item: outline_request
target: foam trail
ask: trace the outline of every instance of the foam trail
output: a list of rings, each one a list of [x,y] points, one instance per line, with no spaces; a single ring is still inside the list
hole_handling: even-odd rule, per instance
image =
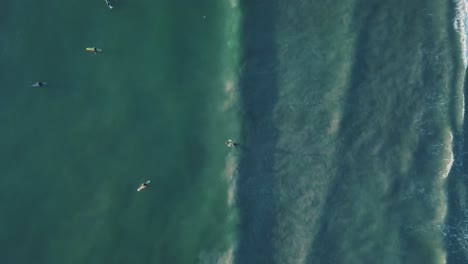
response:
[[[443,146],[444,150],[448,156],[447,158],[444,158],[444,161],[447,161],[445,168],[441,172],[441,185],[443,185],[451,170],[454,162],[453,145],[453,134],[449,131],[449,136],[444,139]],[[445,198],[443,202],[438,206],[438,212],[436,213],[437,217],[436,218],[436,222],[442,224],[447,214],[447,199]],[[438,262],[443,264],[447,263],[447,254],[445,253],[440,256],[440,260]],[[442,196],[446,196],[443,193]]]
[[[208,252],[203,252],[199,255],[199,259],[198,263],[201,264],[232,264],[234,259],[234,246],[231,246],[227,251],[223,253],[218,251]]]
[[[462,107],[461,120],[463,124],[465,112],[465,97],[463,92],[462,95]]]
[[[455,30],[460,33],[460,38],[462,49],[463,62],[466,69],[467,65],[467,40],[466,36],[467,36],[466,26],[468,10],[468,1],[466,0],[455,0],[456,10],[456,15],[453,24]]]
[[[236,180],[237,170],[237,160],[236,156],[234,152],[230,152],[226,158],[225,168],[223,174],[228,184],[227,201],[227,206],[232,209],[234,209],[235,203]],[[229,246],[227,250],[223,252],[217,250],[209,251],[202,251],[199,256],[198,264],[230,264],[234,263],[234,255],[236,244],[234,243]]]
[[[447,220],[447,205],[444,209],[444,216],[445,220],[439,227],[440,231],[446,239],[446,246],[452,254],[457,254],[459,249],[453,245],[460,242],[460,247],[464,250],[468,250],[468,244],[466,240],[468,233],[466,230],[465,220],[454,224],[454,223]],[[454,29],[458,32],[460,39],[462,58],[465,69],[467,68],[467,64],[468,56],[467,52],[468,32],[466,27],[466,23],[468,20],[468,0],[455,0],[456,14],[453,23]],[[461,122],[463,125],[465,112],[465,100],[464,89],[462,85],[460,95],[462,99]],[[446,170],[442,178],[446,179],[452,167],[454,160],[454,155],[452,150],[450,158],[450,161],[447,165]],[[466,209],[461,212],[465,219],[468,215]],[[450,141],[453,142],[453,137],[451,133]],[[460,159],[463,160],[463,152]],[[458,241],[453,244],[452,240]],[[466,75],[464,78],[464,82],[466,82]],[[453,179],[449,179],[448,181],[455,180]],[[447,263],[446,260],[442,263]]]
[[[462,57],[465,68],[467,68],[467,62],[468,58],[467,49],[467,43],[468,39],[467,38],[468,34],[466,26],[466,22],[468,21],[468,0],[455,0],[456,8],[456,15],[454,21],[454,29],[459,33],[460,37],[460,42],[462,50]],[[462,98],[462,107],[461,118],[462,122],[464,121],[465,107],[465,99],[463,91],[461,94]]]
[[[226,111],[227,110],[233,106],[236,100],[235,91],[235,85],[234,81],[230,80],[228,80],[225,82],[225,86],[224,88],[226,96],[227,97],[224,102],[222,107],[222,111]]]
[[[220,264],[231,264],[233,263],[234,255],[234,247],[232,246],[221,258],[218,262]]]
[[[229,185],[228,194],[228,206],[233,206],[235,201],[234,200],[235,191],[236,187],[236,182],[235,177],[237,173],[237,159],[231,152],[226,159],[226,165],[224,174],[227,180]]]
[[[236,103],[238,99],[237,92],[237,87],[238,77],[237,70],[239,62],[240,47],[239,36],[240,19],[241,18],[238,0],[225,0],[226,23],[225,28],[225,44],[223,53],[223,57],[225,68],[223,73],[224,85],[224,99],[219,110],[223,112],[227,116],[234,115],[233,107]],[[234,212],[234,218],[238,217],[235,205],[236,181],[238,162],[235,149],[231,150],[226,157],[225,162],[225,166],[223,174],[228,186],[227,193],[227,207]],[[234,238],[228,248],[224,252],[217,251],[201,253],[199,264],[230,264],[234,263],[234,255],[237,245]],[[235,138],[237,134],[235,126],[230,128],[228,133],[232,133]]]
[[[238,6],[239,4],[239,2],[238,4],[239,0],[229,0],[231,7],[234,8]]]
[[[237,71],[240,59],[239,60],[240,49],[239,30],[241,19],[240,10],[238,7],[238,0],[226,0],[226,12],[227,16],[225,28],[225,37],[224,58],[226,67],[224,71],[224,94],[225,98],[220,110],[228,115],[233,113],[233,107],[238,99],[237,91],[238,75]],[[226,178],[228,185],[228,206],[230,207],[234,206],[234,198],[236,190],[236,184],[235,176],[237,173],[237,157],[234,151],[232,151],[226,156],[224,175]],[[234,131],[230,131],[234,137],[237,133]]]
[[[454,156],[452,148],[453,140],[453,135],[450,131],[449,134],[449,138],[448,136],[443,144],[445,148],[445,152],[446,150],[448,153],[448,158],[444,159],[444,160],[448,161],[446,167],[444,168],[446,169],[442,171],[441,175],[443,180],[447,178],[449,174],[453,164],[454,160]]]

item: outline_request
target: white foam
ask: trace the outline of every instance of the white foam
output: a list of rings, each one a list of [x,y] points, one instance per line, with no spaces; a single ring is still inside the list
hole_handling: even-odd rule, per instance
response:
[[[452,167],[454,160],[454,156],[452,148],[453,139],[453,135],[450,131],[449,134],[449,138],[446,139],[444,143],[445,148],[448,153],[448,157],[444,159],[447,163],[445,170],[442,171],[442,179],[446,179],[448,176]]]
[[[225,44],[222,52],[224,59],[224,73],[222,77],[224,81],[224,99],[220,108],[221,111],[226,112],[231,112],[233,107],[237,103],[238,97],[237,91],[238,75],[238,66],[240,62],[240,37],[241,13],[239,8],[238,10],[239,0],[226,0],[226,20],[227,22],[225,26]],[[235,151],[230,151],[225,160],[225,165],[223,173],[228,186],[227,193],[227,206],[237,214],[235,207],[236,181],[238,163],[237,156]],[[235,253],[237,245],[235,241],[232,242],[228,249],[223,252],[219,252],[215,258],[203,263],[212,264],[230,264],[234,263]]]
[[[462,108],[461,119],[462,123],[464,122],[465,108],[465,97],[463,92],[461,93],[462,99]]]
[[[229,0],[231,8],[233,8],[237,7],[239,3],[238,4],[238,0]]]
[[[334,111],[336,112],[333,112],[331,117],[329,126],[328,127],[328,131],[327,131],[329,135],[331,134],[335,134],[339,128],[339,126],[341,119],[341,113],[338,111]]]
[[[232,264],[234,259],[234,247],[231,246],[218,261],[218,264]]]
[[[460,34],[460,41],[461,41],[463,61],[465,68],[467,67],[467,48],[466,50],[467,42],[466,44],[467,38],[466,39],[467,33],[465,25],[468,18],[467,13],[468,15],[468,0],[455,0],[456,8],[456,15],[453,22],[454,29]]]
[[[224,172],[224,176],[225,176],[228,183],[228,203],[229,207],[234,205],[234,201],[236,188],[236,184],[237,164],[237,160],[235,156],[231,152],[226,158],[226,163]]]
[[[234,248],[232,245],[229,249],[224,252],[222,252],[215,250],[207,252],[208,251],[204,251],[200,253],[198,263],[201,264],[230,264],[234,263]]]
[[[462,57],[465,68],[467,68],[467,62],[468,58],[467,49],[467,43],[468,39],[467,38],[468,34],[466,26],[466,22],[468,21],[468,0],[454,0],[456,5],[456,15],[453,22],[454,29],[459,33],[460,37],[460,42],[462,50]],[[461,118],[462,124],[464,120],[465,108],[465,99],[462,91],[462,109]]]
[[[237,84],[239,77],[239,72],[238,72],[240,60],[240,37],[241,13],[238,7],[238,0],[228,0],[226,14],[227,17],[225,27],[225,44],[223,48],[224,66],[224,75],[223,73],[225,98],[221,107],[221,111],[226,111],[232,107],[237,101]]]
[[[198,257],[198,264],[230,264],[234,263],[234,256],[236,245],[236,243],[232,243],[228,249],[224,251],[216,250],[205,250],[201,251]],[[236,179],[237,171],[237,159],[235,155],[232,151],[226,156],[225,166],[223,176],[225,177],[228,184],[227,201],[227,206],[232,209],[235,204]]]
[[[453,134],[449,131],[449,136],[445,139],[444,140],[443,145],[447,154],[448,154],[448,157],[444,159],[447,163],[444,169],[441,173],[441,178],[443,182],[448,176],[450,172],[454,162],[453,145]],[[441,223],[443,222],[446,216],[447,210],[447,203],[446,198],[438,208],[436,222]],[[444,251],[444,254],[440,256],[440,258],[437,262],[444,264],[446,263],[446,255]]]
[[[235,103],[236,99],[235,89],[235,85],[234,81],[230,80],[226,80],[225,83],[224,89],[226,96],[226,98],[223,103],[222,110],[223,111],[225,111],[229,109]]]

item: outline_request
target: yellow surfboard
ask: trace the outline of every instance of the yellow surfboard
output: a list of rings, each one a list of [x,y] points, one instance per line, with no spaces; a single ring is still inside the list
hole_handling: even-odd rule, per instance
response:
[[[103,50],[92,47],[88,47],[87,49],[86,47],[86,51],[91,52],[100,52]]]

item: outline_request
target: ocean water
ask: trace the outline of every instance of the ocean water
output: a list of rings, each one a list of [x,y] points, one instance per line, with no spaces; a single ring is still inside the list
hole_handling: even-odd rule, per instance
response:
[[[230,70],[227,64],[235,58],[228,54],[227,33],[230,29],[225,19],[232,6],[227,2],[199,1],[191,3],[184,1],[113,1],[114,9],[109,11],[104,1],[53,1],[23,2],[7,1],[0,10],[0,79],[2,84],[0,99],[0,158],[0,209],[0,263],[206,263],[212,259],[226,258],[235,237],[236,214],[232,207],[228,206],[229,178],[225,175],[230,163],[224,141],[238,131],[235,112],[229,112],[229,77]],[[136,188],[147,179],[152,182],[147,190],[137,193]],[[85,48],[95,46],[104,50],[96,55],[86,53]],[[38,79],[49,83],[41,88],[30,87]]]
[[[464,109],[466,58],[466,1],[409,1],[347,0],[343,2],[294,0],[211,0],[113,1],[114,9],[110,11],[103,1],[50,1],[42,2],[5,2],[0,10],[0,241],[0,263],[199,263],[203,264],[254,263],[304,264],[321,263],[468,263],[467,192]],[[239,142],[239,148],[227,149],[223,142],[230,137]],[[146,179],[152,182],[148,189],[138,193],[135,189]],[[96,46],[104,51],[96,55],[86,53],[84,48]],[[41,79],[49,85],[36,89],[29,85]]]
[[[368,1],[352,0],[338,3],[331,1],[243,1],[243,33],[244,49],[241,97],[244,125],[244,136],[250,149],[243,153],[239,162],[238,204],[241,224],[236,263],[468,263],[466,236],[466,179],[463,165],[464,61],[463,42],[463,3],[440,1]]]

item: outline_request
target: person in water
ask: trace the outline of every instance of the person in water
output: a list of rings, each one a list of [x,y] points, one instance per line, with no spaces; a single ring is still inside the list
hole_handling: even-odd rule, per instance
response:
[[[237,143],[231,139],[229,139],[225,141],[225,144],[229,147],[237,147],[238,145],[238,143]]]
[[[110,0],[105,0],[107,5],[111,10],[113,7],[110,2]]]
[[[43,87],[41,86],[48,84],[45,82],[40,82],[40,81],[35,83],[31,86],[36,87]]]
[[[100,52],[101,50],[95,47],[94,47],[90,49],[89,48],[87,49],[89,52],[96,53]]]
[[[138,192],[142,190],[147,188],[150,182],[151,181],[147,181],[147,182],[141,184],[137,190]]]

